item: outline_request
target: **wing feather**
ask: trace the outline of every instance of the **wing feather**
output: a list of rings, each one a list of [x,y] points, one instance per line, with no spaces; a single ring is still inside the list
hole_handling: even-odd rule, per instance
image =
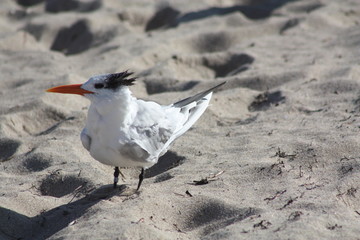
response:
[[[165,153],[172,142],[183,134],[190,129],[190,128],[201,116],[204,112],[208,106],[214,90],[220,87],[227,82],[222,82],[214,87],[197,94],[191,97],[184,99],[173,104],[168,108],[169,114],[172,112],[177,111],[183,116],[177,119],[183,119],[178,122],[177,130],[175,130],[173,134],[169,139],[164,145],[162,150],[162,154]]]
[[[226,83],[224,82],[216,86],[193,96],[182,100],[165,107],[153,102],[146,102],[138,99],[138,106],[139,108],[131,126],[129,134],[131,142],[135,142],[136,144],[135,150],[130,150],[131,155],[139,158],[145,156],[144,152],[148,153],[148,157],[147,161],[157,161],[158,157],[164,154],[172,142],[187,131],[200,117],[206,109],[212,96],[212,91]],[[129,149],[135,147],[129,145]],[[142,150],[136,149],[141,148]]]

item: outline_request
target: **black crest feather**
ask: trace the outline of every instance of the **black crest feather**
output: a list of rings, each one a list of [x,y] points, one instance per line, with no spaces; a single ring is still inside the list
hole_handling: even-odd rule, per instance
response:
[[[131,78],[127,78],[133,74],[132,72],[124,71],[125,72],[109,74],[108,78],[106,80],[105,88],[107,88],[115,90],[121,86],[129,86],[134,85],[134,81],[137,79],[135,77]]]

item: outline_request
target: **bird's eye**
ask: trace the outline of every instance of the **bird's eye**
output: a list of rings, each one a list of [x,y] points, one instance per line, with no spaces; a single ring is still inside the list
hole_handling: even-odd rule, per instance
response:
[[[97,89],[100,89],[104,87],[104,84],[100,83],[97,83],[93,86]]]

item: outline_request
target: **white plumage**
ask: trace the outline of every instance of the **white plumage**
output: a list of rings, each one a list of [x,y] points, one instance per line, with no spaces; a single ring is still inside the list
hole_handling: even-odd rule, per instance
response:
[[[57,87],[47,90],[50,92],[71,93],[80,94],[92,101],[88,111],[85,128],[81,131],[81,140],[83,145],[89,152],[92,157],[102,163],[108,165],[115,166],[115,175],[114,186],[116,186],[118,174],[118,167],[139,167],[144,169],[148,168],[157,163],[159,157],[166,153],[172,142],[187,131],[199,118],[207,108],[214,89],[224,84],[224,82],[215,87],[191,97],[167,106],[163,106],[151,101],[146,101],[135,98],[131,93],[128,86],[133,84],[134,78],[127,78],[132,74],[127,72],[101,75],[90,78],[87,82],[81,85],[69,85]],[[137,187],[140,187],[143,176],[143,170]],[[70,90],[76,88],[76,91]]]

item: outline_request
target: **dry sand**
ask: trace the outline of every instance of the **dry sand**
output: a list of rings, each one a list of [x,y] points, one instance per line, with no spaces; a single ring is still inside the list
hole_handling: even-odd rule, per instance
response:
[[[172,1],[166,2],[139,0],[74,0],[70,1],[56,0],[44,2],[40,0],[2,0],[0,7],[0,239],[360,239],[360,25],[360,2],[356,0],[311,0],[297,1],[275,0]],[[138,169],[125,169],[126,181],[116,191],[111,188],[113,169],[94,160],[81,145],[79,135],[84,125],[88,103],[86,99],[76,96],[44,93],[45,89],[61,84],[82,83],[92,75],[127,70],[136,71],[138,82],[131,90],[138,97],[168,104],[225,80],[228,84],[214,94],[211,106],[191,130],[181,137],[155,167],[147,171],[140,193],[131,194],[137,183]],[[195,185],[193,180],[208,179],[208,184]]]

